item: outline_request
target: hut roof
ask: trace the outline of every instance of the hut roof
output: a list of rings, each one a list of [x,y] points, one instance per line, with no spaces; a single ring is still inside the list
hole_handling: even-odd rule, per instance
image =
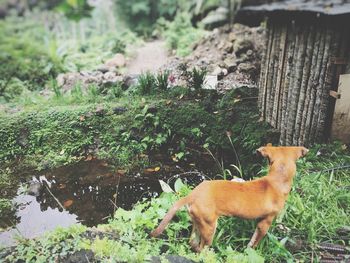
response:
[[[329,1],[323,0],[285,0],[266,4],[251,6],[246,6],[241,9],[238,13],[235,21],[248,24],[256,24],[261,22],[265,16],[268,16],[276,14],[286,14],[311,15],[333,17],[350,15],[350,0],[333,0]]]

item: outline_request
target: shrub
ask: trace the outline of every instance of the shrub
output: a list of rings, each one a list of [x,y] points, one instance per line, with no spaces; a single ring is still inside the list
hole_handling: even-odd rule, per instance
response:
[[[203,30],[195,28],[192,25],[190,15],[185,13],[181,13],[176,15],[174,21],[166,23],[166,29],[164,33],[164,36],[166,40],[168,47],[176,50],[176,54],[179,56],[185,56],[189,54],[192,50],[192,46],[195,42],[199,40],[199,38],[203,36],[204,32]]]

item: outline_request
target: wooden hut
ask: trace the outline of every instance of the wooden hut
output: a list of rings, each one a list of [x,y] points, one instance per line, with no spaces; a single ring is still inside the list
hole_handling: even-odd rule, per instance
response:
[[[236,17],[237,22],[253,25],[266,21],[266,44],[262,60],[259,87],[259,106],[262,118],[280,131],[280,144],[285,145],[307,145],[328,140],[331,136],[349,143],[350,139],[350,78],[341,74],[350,73],[350,0],[321,1],[287,0],[289,1],[278,2],[256,6],[248,6],[241,9]],[[342,94],[338,93],[339,78],[342,78]]]

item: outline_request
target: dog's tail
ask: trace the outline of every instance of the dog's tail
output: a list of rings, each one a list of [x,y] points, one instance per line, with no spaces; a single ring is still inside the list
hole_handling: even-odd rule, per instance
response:
[[[165,228],[174,216],[179,209],[185,205],[188,204],[188,200],[187,195],[186,197],[179,199],[169,210],[162,220],[158,227],[150,233],[150,236],[155,237],[159,236],[164,230]]]

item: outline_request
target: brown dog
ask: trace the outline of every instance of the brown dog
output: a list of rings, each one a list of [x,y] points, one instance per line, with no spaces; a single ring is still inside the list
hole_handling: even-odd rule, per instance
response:
[[[235,182],[223,180],[204,181],[200,184],[187,196],[177,201],[167,213],[159,225],[150,235],[155,237],[161,234],[175,214],[182,206],[187,205],[188,211],[191,217],[193,225],[190,240],[190,244],[193,249],[198,252],[202,250],[204,246],[210,246],[216,229],[218,217],[223,215],[228,216],[233,216],[248,219],[259,219],[256,229],[248,245],[255,248],[259,242],[266,234],[273,220],[284,205],[292,186],[293,178],[296,172],[296,160],[304,156],[309,151],[304,147],[275,147],[268,145],[257,150],[262,156],[268,158],[270,167],[268,175],[255,180],[244,182]]]

